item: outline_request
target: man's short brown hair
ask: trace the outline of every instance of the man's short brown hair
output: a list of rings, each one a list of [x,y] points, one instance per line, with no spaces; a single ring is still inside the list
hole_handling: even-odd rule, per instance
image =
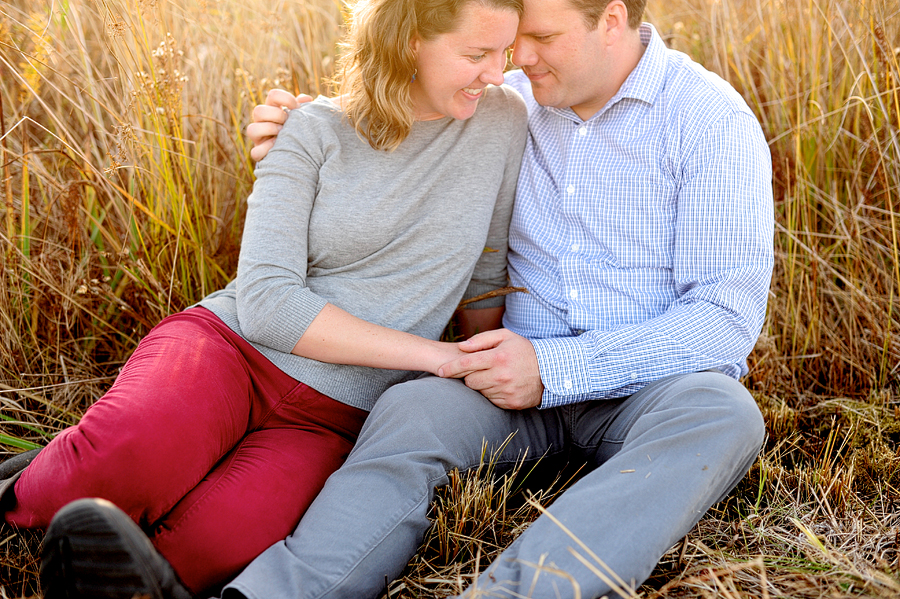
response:
[[[581,13],[587,27],[591,30],[597,27],[600,18],[604,11],[612,0],[570,0],[571,4]],[[627,9],[628,17],[628,25],[633,29],[637,29],[641,24],[647,0],[621,0]]]

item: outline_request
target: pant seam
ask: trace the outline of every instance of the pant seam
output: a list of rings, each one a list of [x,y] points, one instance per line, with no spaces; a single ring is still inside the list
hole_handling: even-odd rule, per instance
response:
[[[354,573],[367,556],[371,554],[374,549],[380,546],[380,542],[371,545],[367,551],[359,556],[345,574],[322,592],[315,596],[320,598],[325,597]],[[381,541],[385,538],[406,520],[407,516],[428,500],[426,492],[425,496],[420,499],[414,504],[381,536]],[[436,482],[447,476],[446,471],[444,474],[428,479],[427,483],[433,490]]]

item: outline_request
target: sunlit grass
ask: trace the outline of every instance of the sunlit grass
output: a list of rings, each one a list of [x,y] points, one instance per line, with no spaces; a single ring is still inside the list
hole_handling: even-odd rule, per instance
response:
[[[317,93],[330,70],[342,15],[337,1],[142,0],[56,1],[13,0],[0,6],[0,341],[0,443],[9,453],[45,444],[58,430],[73,423],[105,389],[140,337],[165,315],[181,309],[225,284],[234,273],[252,167],[242,129],[270,86]],[[765,450],[737,491],[711,511],[685,541],[668,553],[640,593],[649,597],[897,597],[900,575],[900,339],[900,232],[900,5],[889,0],[651,0],[647,14],[671,47],[687,53],[732,83],[759,117],[772,151],[776,200],[776,266],[767,320],[746,380],[766,416],[769,436]],[[455,475],[434,508],[435,527],[403,577],[391,584],[391,597],[443,596],[457,591],[538,513],[512,476],[489,485],[493,472],[487,465],[480,473]],[[19,597],[35,593],[37,534],[15,534],[5,527],[0,532],[0,595]],[[546,504],[556,487],[536,497]]]

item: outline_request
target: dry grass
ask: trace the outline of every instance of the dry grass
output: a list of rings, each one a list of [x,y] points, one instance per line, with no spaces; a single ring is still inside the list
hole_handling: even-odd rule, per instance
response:
[[[336,1],[91,0],[11,0],[0,7],[0,178],[0,442],[8,453],[40,445],[77,418],[103,391],[147,327],[221,286],[233,273],[252,168],[241,129],[268,87],[315,92],[330,68],[341,16]],[[648,13],[667,41],[731,81],[759,116],[771,147],[775,169],[777,262],[768,318],[746,379],[766,417],[769,441],[749,476],[665,557],[638,595],[646,597],[874,597],[900,597],[900,338],[898,211],[900,186],[900,7],[892,0],[651,0]],[[496,480],[488,464],[481,472],[455,476],[433,508],[436,525],[403,577],[390,585],[390,597],[445,596],[458,590],[539,513],[516,476]],[[37,534],[0,529],[0,598],[35,595]],[[547,503],[565,481],[533,497]]]

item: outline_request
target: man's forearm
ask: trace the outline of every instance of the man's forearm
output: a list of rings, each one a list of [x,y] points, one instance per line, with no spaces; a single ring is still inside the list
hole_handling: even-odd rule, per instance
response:
[[[718,368],[729,370],[737,377],[739,365],[752,349],[765,313],[765,301],[760,297],[756,313],[742,316],[729,309],[703,301],[678,303],[661,315],[643,322],[609,331],[587,331],[579,336],[532,340],[545,386],[542,408],[589,400],[628,395],[649,382],[672,375]],[[760,293],[764,296],[768,288],[760,283]]]

